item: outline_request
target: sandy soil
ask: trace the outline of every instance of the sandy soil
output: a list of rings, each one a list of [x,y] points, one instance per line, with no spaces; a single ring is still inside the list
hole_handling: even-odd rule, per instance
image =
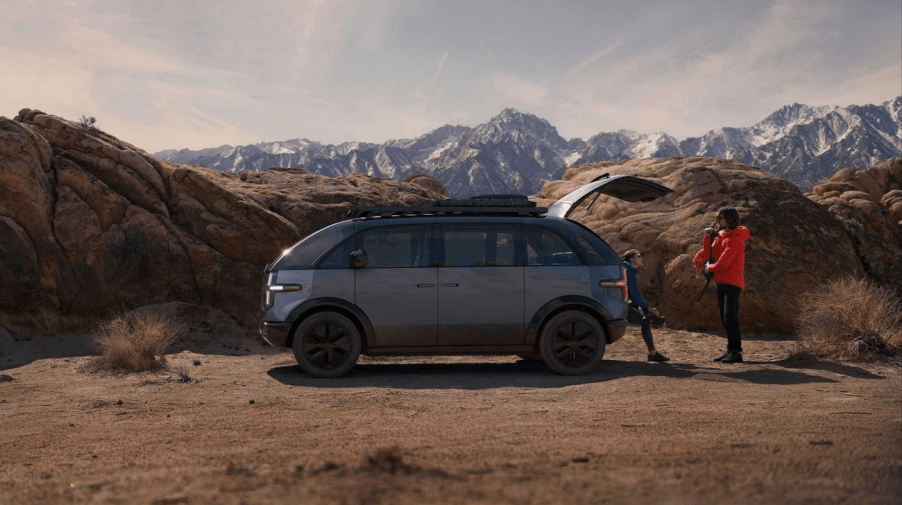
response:
[[[13,380],[0,381],[0,504],[114,503],[127,504],[386,503],[593,503],[813,503],[899,503],[902,498],[902,378],[899,361],[866,365],[789,360],[792,341],[763,337],[745,339],[747,364],[725,365],[710,362],[724,347],[723,337],[662,329],[655,333],[660,348],[672,356],[671,364],[646,363],[638,331],[631,328],[625,338],[609,348],[604,361],[592,374],[575,378],[553,375],[544,366],[509,357],[482,357],[363,359],[348,377],[336,380],[311,379],[300,371],[290,353],[255,350],[234,342],[210,344],[199,352],[185,350],[169,357],[170,367],[186,366],[193,381],[180,383],[175,372],[114,376],[84,373],[84,336],[0,343],[0,372]]]

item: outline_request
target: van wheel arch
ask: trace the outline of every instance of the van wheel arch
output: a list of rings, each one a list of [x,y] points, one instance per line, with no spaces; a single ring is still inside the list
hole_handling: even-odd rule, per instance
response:
[[[343,300],[318,299],[303,304],[292,311],[291,317],[293,321],[292,326],[285,344],[286,348],[292,349],[298,327],[309,317],[322,312],[336,312],[346,317],[352,321],[360,334],[361,340],[361,354],[365,354],[373,336],[373,328],[368,319],[358,307]]]
[[[594,318],[601,326],[604,331],[606,345],[611,343],[611,332],[606,318],[613,319],[609,312],[598,302],[589,298],[580,296],[565,296],[550,301],[537,310],[528,326],[525,343],[533,346],[538,353],[538,344],[540,331],[544,328],[548,321],[560,313],[569,310],[578,310],[586,313]]]

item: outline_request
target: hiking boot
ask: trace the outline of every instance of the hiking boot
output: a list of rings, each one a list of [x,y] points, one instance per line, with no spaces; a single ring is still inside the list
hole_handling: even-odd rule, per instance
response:
[[[725,357],[721,361],[721,363],[729,364],[734,363],[742,363],[743,361],[742,353],[737,351],[730,351],[729,355]]]
[[[670,360],[670,358],[666,356],[659,352],[655,353],[657,354],[652,355],[648,355],[647,360],[647,361],[654,362],[665,362]]]
[[[731,351],[726,351],[724,354],[719,357],[714,359],[713,361],[716,362],[720,362],[731,355]]]

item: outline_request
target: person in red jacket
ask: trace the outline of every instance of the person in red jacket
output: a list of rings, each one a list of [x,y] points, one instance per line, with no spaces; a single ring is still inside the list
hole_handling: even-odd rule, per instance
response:
[[[717,287],[717,295],[721,321],[727,333],[728,344],[726,353],[714,360],[724,363],[732,363],[743,362],[740,326],[738,318],[739,298],[744,285],[745,244],[751,234],[746,227],[739,225],[739,214],[735,208],[727,206],[719,209],[717,216],[717,224],[720,230],[713,242],[713,263],[708,262],[710,238],[716,230],[710,228],[705,230],[704,246],[695,256],[693,260],[697,272],[702,268],[706,274],[712,271]]]

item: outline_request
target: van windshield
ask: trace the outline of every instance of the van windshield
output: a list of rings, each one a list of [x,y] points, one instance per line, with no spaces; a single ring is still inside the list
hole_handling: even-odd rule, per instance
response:
[[[287,269],[312,269],[317,260],[342,241],[352,235],[354,229],[352,221],[342,221],[322,229],[306,237],[285,252],[273,265],[272,270]]]

